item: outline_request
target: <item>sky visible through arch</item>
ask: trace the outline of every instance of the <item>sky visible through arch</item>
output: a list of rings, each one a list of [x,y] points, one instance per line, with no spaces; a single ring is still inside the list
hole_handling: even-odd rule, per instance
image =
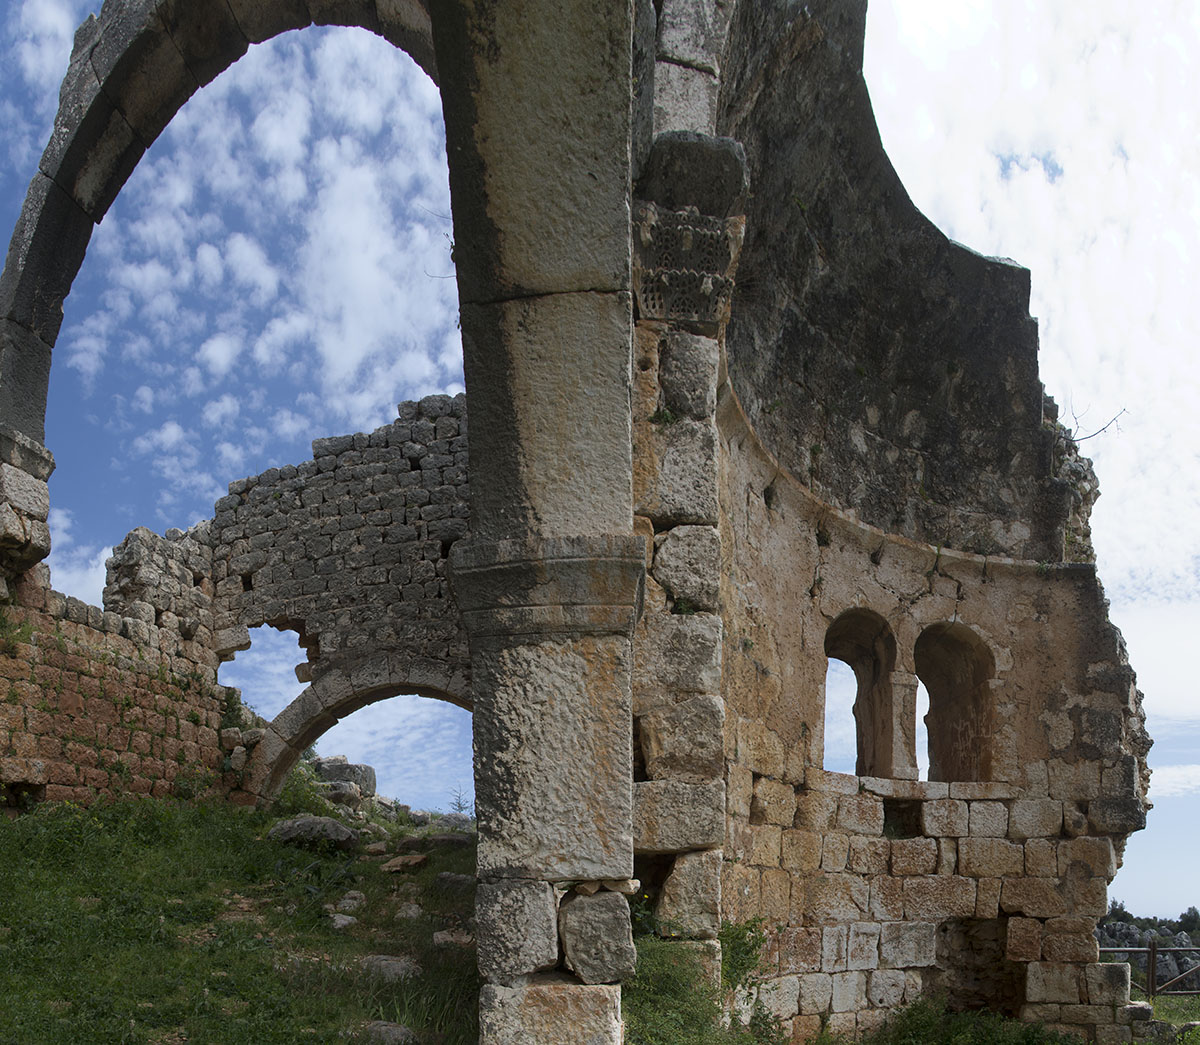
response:
[[[136,524],[161,531],[205,519],[229,480],[308,457],[310,439],[386,424],[399,400],[462,389],[445,162],[437,90],[406,56],[362,30],[310,29],[261,45],[191,100],[150,151],[93,239],[55,351],[46,441],[60,464],[51,482],[54,586],[98,603],[107,549]],[[1124,410],[1117,424],[1085,443],[1103,485],[1093,519],[1100,571],[1147,699],[1155,771],[1150,827],[1131,841],[1112,893],[1138,913],[1172,916],[1200,900],[1189,870],[1200,858],[1200,715],[1187,655],[1200,628],[1200,466],[1200,395],[1193,358],[1200,333],[1193,269],[1200,245],[1200,137],[1193,100],[1200,92],[1200,10],[1188,2],[1082,4],[1039,0],[871,0],[865,70],[885,146],[915,204],[953,238],[983,253],[1012,257],[1033,272],[1032,312],[1041,321],[1041,376],[1068,423],[1087,436]],[[85,0],[14,0],[1,28],[10,60],[0,70],[0,226],[11,229],[51,124],[74,28],[93,5]],[[376,765],[382,790],[416,806],[448,806],[456,788],[470,789],[470,718],[449,704],[400,698],[357,712],[318,745]],[[221,671],[261,713],[271,714],[300,691],[290,669],[302,655],[290,638],[260,628],[252,650]],[[853,723],[826,754],[831,765],[853,763]]]

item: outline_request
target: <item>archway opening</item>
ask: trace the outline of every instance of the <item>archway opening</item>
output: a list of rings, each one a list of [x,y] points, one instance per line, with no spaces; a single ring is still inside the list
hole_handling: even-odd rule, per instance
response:
[[[921,633],[914,647],[915,670],[929,694],[928,731],[929,779],[939,781],[985,781],[992,779],[992,747],[995,724],[989,682],[995,675],[994,659],[987,645],[971,628],[959,623],[942,623],[929,626]]]
[[[895,639],[888,624],[879,614],[863,609],[852,609],[841,614],[827,629],[824,645],[826,656],[842,662],[852,671],[855,681],[853,712],[855,727],[855,773],[861,776],[891,777],[902,760],[897,758],[896,745],[902,732],[896,728],[892,683],[896,654]]]

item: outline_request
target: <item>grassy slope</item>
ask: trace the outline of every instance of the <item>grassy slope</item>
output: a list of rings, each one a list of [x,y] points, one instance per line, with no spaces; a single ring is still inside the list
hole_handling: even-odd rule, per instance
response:
[[[463,1031],[445,1042],[474,1041],[471,1019],[477,987],[473,952],[430,944],[434,930],[460,926],[470,913],[471,899],[438,887],[437,872],[473,873],[473,847],[432,850],[426,868],[397,877],[383,872],[379,861],[346,854],[316,854],[264,838],[273,818],[217,805],[140,800],[101,808],[45,807],[15,821],[0,821],[0,1038],[2,1045],[138,1043],[254,1043],[349,1040],[368,1020],[428,1016],[451,1010]],[[420,984],[404,987],[373,984],[359,970],[362,956],[379,953],[415,955],[426,972]],[[344,933],[333,930],[324,908],[352,888],[367,895],[357,924]],[[395,920],[396,906],[415,899],[426,913],[417,920]]]

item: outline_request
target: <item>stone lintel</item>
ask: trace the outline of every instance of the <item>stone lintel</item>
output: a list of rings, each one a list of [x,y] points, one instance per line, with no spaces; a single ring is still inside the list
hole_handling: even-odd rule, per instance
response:
[[[55,460],[53,455],[45,446],[21,432],[4,424],[0,424],[0,462],[6,463],[22,470],[43,482],[49,479],[55,468]]]
[[[587,635],[630,635],[641,613],[645,572],[645,545],[643,537],[628,535],[534,538],[493,542],[459,541],[451,551],[452,586],[471,642]]]

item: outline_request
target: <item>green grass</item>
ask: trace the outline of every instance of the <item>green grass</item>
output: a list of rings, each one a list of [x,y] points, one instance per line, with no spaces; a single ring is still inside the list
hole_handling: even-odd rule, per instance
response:
[[[272,817],[219,804],[141,800],[99,807],[45,806],[0,827],[0,1045],[30,1045],[203,1042],[218,1045],[344,1041],[366,1022],[412,1011],[408,987],[372,985],[360,972],[359,959],[369,953],[417,954],[436,990],[447,993],[461,1023],[469,1026],[475,1003],[474,957],[430,945],[433,931],[446,925],[451,902],[433,887],[437,871],[473,874],[474,848],[435,850],[419,875],[391,876],[354,854],[317,854],[265,839]],[[355,926],[342,934],[333,930],[323,908],[353,887],[368,897]],[[427,916],[408,924],[393,920],[401,889],[422,905]]]
[[[1158,995],[1153,1002],[1155,1019],[1162,1020],[1178,1026],[1186,1023],[1200,1021],[1200,996],[1186,996]],[[1200,1029],[1189,1032],[1185,1042],[1189,1045],[1200,1045]],[[1138,992],[1139,999],[1143,996]]]
[[[858,1045],[1081,1045],[1078,1036],[1066,1036],[1050,1031],[1038,1024],[1026,1023],[985,1012],[948,1013],[941,1002],[931,998],[921,1000],[901,1010],[880,1030],[858,1039]],[[813,1045],[849,1045],[848,1039],[823,1032]]]

